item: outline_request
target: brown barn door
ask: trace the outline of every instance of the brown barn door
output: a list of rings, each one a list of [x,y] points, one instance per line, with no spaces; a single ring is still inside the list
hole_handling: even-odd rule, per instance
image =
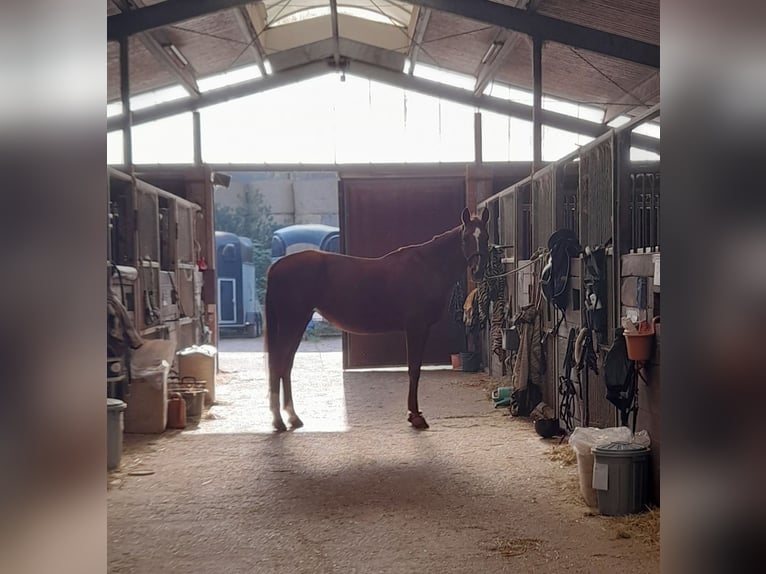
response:
[[[424,242],[460,223],[460,215],[465,203],[465,180],[461,177],[414,178],[389,177],[385,178],[342,179],[339,187],[340,223],[343,253],[356,256],[377,257],[403,246]],[[343,333],[344,368],[368,368],[406,365],[406,345],[403,333],[372,335],[359,335]],[[450,364],[449,353],[454,352],[455,328],[448,316],[445,305],[444,317],[431,328],[429,339],[425,350],[424,363],[433,365]],[[408,297],[404,291],[397,296]]]

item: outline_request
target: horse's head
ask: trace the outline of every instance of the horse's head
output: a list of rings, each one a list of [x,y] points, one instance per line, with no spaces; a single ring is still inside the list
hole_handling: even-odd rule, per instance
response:
[[[488,241],[489,237],[487,229],[487,223],[489,219],[489,211],[485,208],[480,217],[471,217],[469,209],[465,208],[462,213],[461,245],[463,254],[468,265],[471,271],[472,276],[475,281],[483,280],[485,265],[488,255]]]

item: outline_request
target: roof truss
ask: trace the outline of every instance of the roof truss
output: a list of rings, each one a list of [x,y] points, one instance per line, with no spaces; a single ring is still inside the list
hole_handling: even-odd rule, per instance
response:
[[[490,0],[409,0],[410,4],[442,11],[516,31],[545,40],[560,43],[656,68],[660,67],[660,51],[659,46],[550,17],[532,13],[526,10],[497,3]],[[165,0],[165,1],[135,10],[114,15],[107,18],[107,35],[109,41],[223,10],[239,7],[252,2],[252,0]]]

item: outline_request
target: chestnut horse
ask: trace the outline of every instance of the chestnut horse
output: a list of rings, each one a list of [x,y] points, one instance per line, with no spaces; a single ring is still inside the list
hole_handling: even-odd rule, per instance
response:
[[[357,334],[405,332],[409,380],[408,420],[416,429],[427,429],[428,425],[418,406],[418,386],[424,350],[430,327],[444,314],[453,287],[469,267],[475,281],[482,280],[488,252],[487,209],[480,218],[471,216],[467,208],[462,211],[462,224],[421,244],[400,248],[378,258],[364,258],[317,251],[303,251],[282,258],[270,268],[267,279],[265,343],[268,354],[270,407],[275,431],[286,431],[279,407],[279,383],[282,382],[283,406],[292,429],[304,426],[293,407],[291,387],[291,372],[295,355],[305,330],[315,310],[340,329]]]

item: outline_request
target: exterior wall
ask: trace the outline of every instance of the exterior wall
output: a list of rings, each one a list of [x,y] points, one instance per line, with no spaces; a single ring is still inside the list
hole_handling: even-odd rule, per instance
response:
[[[316,223],[338,226],[338,194],[337,187],[338,175],[334,172],[241,172],[231,174],[232,180],[228,189],[218,188],[215,194],[215,203],[235,208],[242,205],[246,190],[251,189],[260,191],[270,208],[275,222],[281,227],[293,224]]]

